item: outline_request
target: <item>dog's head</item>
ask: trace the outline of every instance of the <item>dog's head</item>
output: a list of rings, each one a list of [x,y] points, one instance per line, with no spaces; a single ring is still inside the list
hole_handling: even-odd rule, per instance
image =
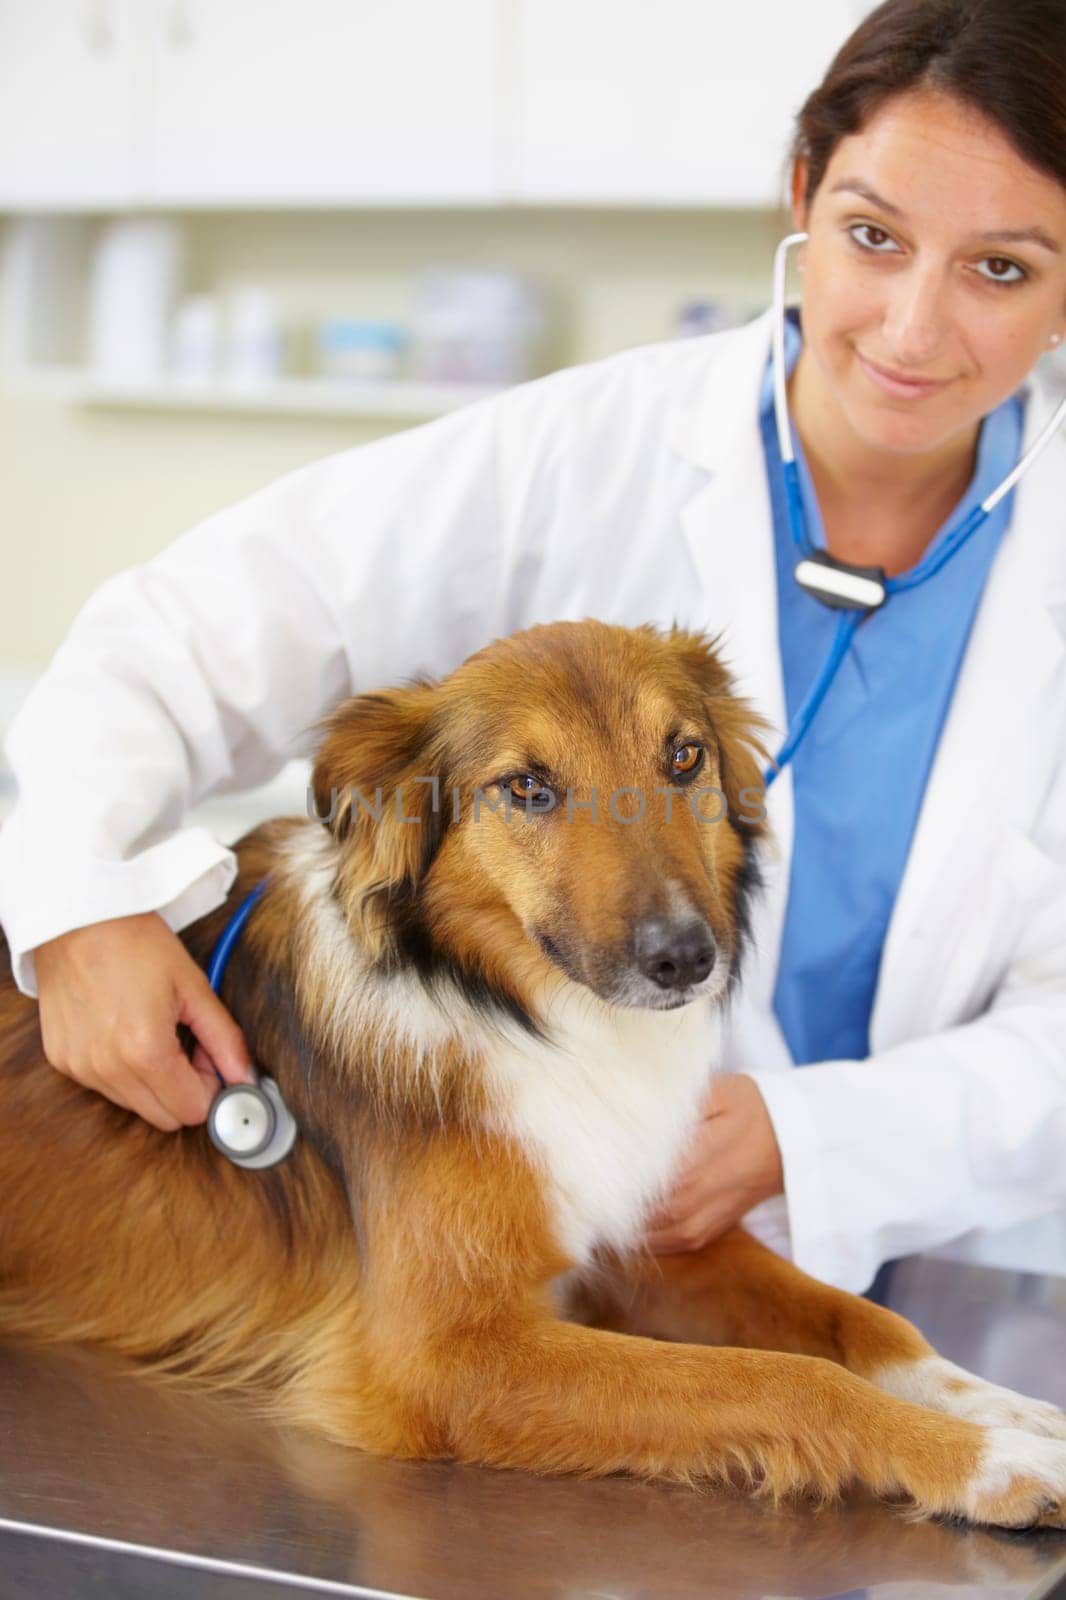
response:
[[[337,887],[349,919],[376,960],[413,965],[427,978],[446,970],[523,1018],[539,983],[564,975],[612,1004],[665,1009],[724,992],[735,979],[747,927],[747,902],[757,880],[753,845],[764,829],[762,721],[736,695],[713,641],[679,630],[633,629],[587,620],[534,627],[479,650],[444,680],[353,697],[326,719],[312,779],[316,811],[341,846]]]

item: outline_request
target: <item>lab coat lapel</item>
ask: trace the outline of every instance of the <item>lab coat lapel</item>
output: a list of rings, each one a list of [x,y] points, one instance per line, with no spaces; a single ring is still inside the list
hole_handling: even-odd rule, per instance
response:
[[[777,633],[778,622],[772,514],[758,415],[759,388],[770,341],[769,314],[722,338],[702,400],[674,421],[673,440],[679,451],[708,470],[709,478],[684,507],[681,518],[683,536],[701,583],[699,615],[708,634],[721,634],[721,651],[739,692],[773,725],[765,744],[774,755],[785,736],[785,700]],[[772,998],[787,892],[792,826],[791,774],[787,768],[769,789],[765,800],[775,848],[762,854],[763,892],[755,901],[750,950],[735,1008],[734,1033],[760,1039],[750,1065],[768,1065],[767,1056],[789,1056],[772,1016]]]
[[[1017,486],[1012,518],[989,573],[932,766],[885,942],[871,1022],[870,1043],[872,1053],[944,1024],[935,1014],[938,989],[935,965],[955,943],[959,881],[986,867],[978,852],[994,838],[995,820],[1011,817],[1011,785],[1020,782],[1024,749],[1032,743],[1031,721],[1042,689],[1062,667],[1066,654],[1062,632],[1064,576],[1061,548],[1063,517],[1062,487],[1066,480],[1066,440],[1056,439]],[[1055,399],[1036,378],[1026,417],[1025,448],[1045,422]],[[1049,765],[1057,756],[1051,739],[1044,745]]]

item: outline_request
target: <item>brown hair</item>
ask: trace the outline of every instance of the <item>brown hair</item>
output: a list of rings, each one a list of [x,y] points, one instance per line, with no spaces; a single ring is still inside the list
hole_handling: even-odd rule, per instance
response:
[[[799,112],[787,161],[789,170],[799,157],[809,161],[804,197],[810,205],[839,140],[860,130],[885,100],[900,93],[921,88],[949,93],[996,125],[1025,160],[1066,187],[1066,0],[884,0],[845,41],[832,61],[821,84],[808,97]]]

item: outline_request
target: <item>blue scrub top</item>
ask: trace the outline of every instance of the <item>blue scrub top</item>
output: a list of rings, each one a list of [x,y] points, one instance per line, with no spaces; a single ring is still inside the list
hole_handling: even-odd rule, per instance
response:
[[[986,576],[1012,513],[1014,490],[937,574],[911,590],[895,595],[860,625],[822,705],[793,759],[794,837],[787,907],[773,1005],[795,1065],[869,1055],[869,1024],[885,937],[935,751]],[[781,656],[789,724],[830,649],[839,615],[801,589],[792,575],[798,554],[790,531],[773,407],[772,364],[768,362],[760,396],[760,419],[773,511]],[[975,473],[968,490],[926,551],[935,550],[966,513],[1002,481],[1018,460],[1023,431],[1023,403],[1015,393],[981,423]],[[793,430],[809,538],[818,549],[826,547],[823,527],[803,449]],[[790,309],[786,325],[786,368],[790,374],[803,346],[798,314]]]

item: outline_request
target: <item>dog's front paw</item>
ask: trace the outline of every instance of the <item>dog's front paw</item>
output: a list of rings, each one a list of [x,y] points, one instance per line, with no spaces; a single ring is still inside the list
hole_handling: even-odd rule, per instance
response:
[[[1009,1427],[988,1428],[979,1467],[962,1493],[959,1512],[972,1522],[1008,1528],[1050,1527],[1066,1529],[1066,1444]]]
[[[993,1384],[942,1357],[930,1357],[914,1362],[897,1364],[878,1373],[875,1380],[878,1385],[899,1397],[992,1429],[1017,1430],[1051,1439],[1066,1440],[1066,1414],[1055,1405],[1020,1394],[1008,1388]]]

